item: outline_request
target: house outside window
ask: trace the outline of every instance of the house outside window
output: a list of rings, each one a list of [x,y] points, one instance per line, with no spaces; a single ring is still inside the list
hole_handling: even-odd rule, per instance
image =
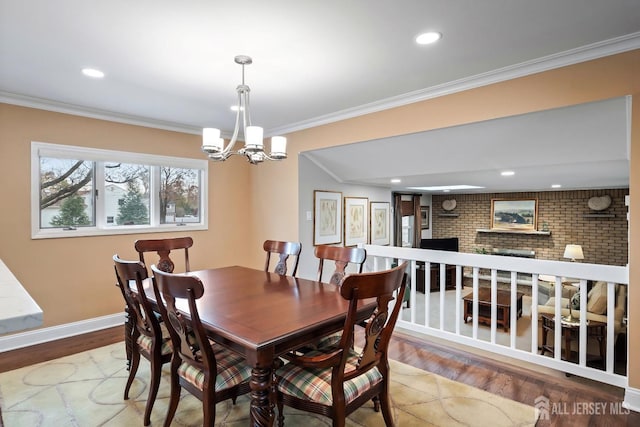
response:
[[[206,189],[208,164],[206,160],[171,157],[32,142],[32,238],[72,237],[77,236],[152,232],[178,230],[175,226],[186,226],[191,229],[207,229],[207,216],[203,206],[207,206],[207,193]]]

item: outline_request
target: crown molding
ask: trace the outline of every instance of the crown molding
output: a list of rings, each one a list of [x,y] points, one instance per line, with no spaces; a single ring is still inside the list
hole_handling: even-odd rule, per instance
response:
[[[0,103],[4,103],[55,112],[121,123],[153,128],[192,134],[199,134],[202,132],[201,128],[174,122],[165,121],[139,116],[123,114],[111,111],[81,106],[47,99],[16,94],[8,92],[0,91]]]
[[[275,135],[281,135],[360,116],[439,97],[525,76],[579,63],[633,50],[640,49],[640,31],[623,36],[525,62],[505,67],[488,72],[415,91],[332,113],[307,120],[276,128],[270,129],[264,134]]]
[[[265,130],[265,136],[281,135],[385,110],[480,87],[587,61],[633,50],[640,49],[640,32],[630,34],[589,45],[484,73],[400,95],[283,126]],[[201,134],[201,128],[180,123],[157,120],[140,116],[130,115],[104,110],[91,108],[40,98],[27,96],[0,91],[0,102],[33,108],[116,122],[179,132],[193,134]]]

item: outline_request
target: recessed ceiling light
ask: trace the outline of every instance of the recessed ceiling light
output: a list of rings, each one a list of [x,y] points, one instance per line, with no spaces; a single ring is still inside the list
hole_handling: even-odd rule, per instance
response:
[[[504,176],[511,176],[515,175],[515,172],[513,171],[505,171],[501,172],[501,175]]]
[[[420,34],[416,38],[416,42],[421,45],[424,45],[433,43],[439,40],[442,36],[442,34],[438,32],[428,32]]]
[[[230,110],[234,112],[237,112],[238,110],[243,111],[244,109],[243,107],[239,107],[236,105],[234,105],[230,107]]]
[[[86,76],[94,78],[102,78],[106,75],[101,71],[97,69],[89,68],[84,68],[83,70],[82,68],[82,73]]]
[[[551,188],[560,188],[563,186],[559,184],[553,184],[552,183]]]
[[[400,183],[402,182],[401,179],[397,179],[398,178],[394,179],[391,179],[390,182],[393,183]]]
[[[415,187],[409,187],[409,189],[425,191],[437,191],[458,190],[477,189],[484,188],[480,186],[466,185],[450,185],[446,186],[437,186]]]

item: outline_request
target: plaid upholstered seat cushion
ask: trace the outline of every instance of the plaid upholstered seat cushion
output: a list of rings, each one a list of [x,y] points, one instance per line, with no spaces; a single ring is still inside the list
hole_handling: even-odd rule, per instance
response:
[[[145,335],[140,335],[137,340],[137,344],[148,352],[152,351],[151,350],[152,342],[151,338]],[[163,337],[163,340],[161,350],[161,354],[164,355],[172,353],[172,349],[171,340]]]
[[[313,345],[319,350],[326,349],[336,347],[339,343],[341,339],[342,332],[339,332],[323,337]]]
[[[283,393],[325,405],[331,405],[333,401],[331,390],[331,368],[325,369],[320,369],[302,368],[290,363],[285,365],[277,371],[278,383],[278,390]],[[349,403],[364,391],[377,384],[382,380],[382,376],[376,367],[361,375],[344,383],[345,403]],[[345,370],[347,372],[354,369],[358,359],[358,355],[352,351],[348,358]],[[323,353],[314,351],[306,354],[306,356],[318,355]]]
[[[240,356],[218,344],[212,343],[213,350],[215,354],[217,364],[218,374],[215,381],[215,389],[216,391],[233,387],[246,381],[251,377],[251,368],[247,365],[245,360]],[[178,375],[193,384],[199,389],[203,388],[204,375],[203,371],[185,362],[184,361],[178,369]]]

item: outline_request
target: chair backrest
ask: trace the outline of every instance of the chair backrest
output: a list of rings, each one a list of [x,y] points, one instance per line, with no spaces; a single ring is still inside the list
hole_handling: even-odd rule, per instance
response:
[[[146,296],[143,286],[143,280],[147,279],[148,275],[144,264],[138,261],[130,261],[122,260],[116,253],[113,258],[117,282],[116,284],[120,289],[127,305],[128,309],[128,316],[133,317],[134,333],[133,341],[135,341],[140,334],[145,335],[151,338],[162,336],[160,325],[151,305]],[[135,291],[130,287],[135,283]]]
[[[197,299],[201,298],[204,292],[204,287],[200,279],[194,276],[178,275],[161,271],[155,264],[150,267],[153,274],[154,290],[157,299],[160,303],[159,308],[172,341],[174,352],[173,357],[178,359],[173,363],[179,364],[185,362],[204,372],[205,376],[203,383],[203,389],[208,389],[211,380],[215,381],[217,374],[217,367],[214,353],[200,319],[196,303]],[[187,300],[190,318],[182,315],[176,306],[176,298]]]
[[[366,249],[355,247],[342,247],[323,245],[315,246],[315,255],[319,260],[319,264],[317,280],[322,281],[324,265],[324,260],[331,260],[335,261],[335,269],[328,283],[339,284],[346,274],[345,269],[349,263],[357,265],[357,272],[361,274],[366,257]]]
[[[185,261],[185,272],[190,271],[188,249],[193,246],[193,242],[192,237],[184,237],[161,239],[155,239],[137,240],[134,245],[136,250],[139,254],[140,261],[145,265],[147,265],[144,258],[144,253],[157,252],[159,259],[155,264],[161,271],[173,273],[175,266],[169,255],[172,250],[177,250],[184,249]]]
[[[340,286],[340,292],[342,297],[350,301],[347,317],[339,346],[343,349],[343,354],[340,372],[342,376],[349,351],[353,346],[353,335],[354,327],[357,321],[356,316],[359,301],[371,298],[376,298],[376,308],[366,323],[364,337],[364,343],[357,343],[362,349],[356,369],[345,374],[343,380],[356,377],[382,362],[386,363],[388,345],[400,311],[406,288],[406,270],[408,265],[406,261],[399,266],[388,270],[378,272],[351,274],[345,277]],[[389,313],[389,304],[395,299],[393,309]]]
[[[292,271],[291,276],[295,276],[297,272],[299,258],[301,251],[301,243],[299,242],[276,241],[272,240],[266,240],[263,245],[263,248],[266,253],[266,260],[264,270],[269,271],[271,259],[271,253],[280,255],[274,269],[274,272],[281,275],[287,275],[287,263],[289,258],[292,258],[291,263],[292,263],[291,267]]]

